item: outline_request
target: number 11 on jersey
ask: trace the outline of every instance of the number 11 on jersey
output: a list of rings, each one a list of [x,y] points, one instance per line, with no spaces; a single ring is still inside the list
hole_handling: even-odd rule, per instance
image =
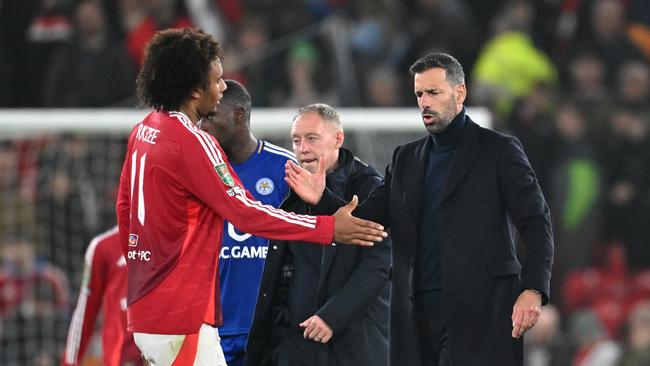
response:
[[[133,195],[134,187],[136,179],[138,179],[138,193],[137,216],[139,221],[142,226],[144,226],[145,216],[145,209],[143,188],[144,176],[145,165],[146,159],[146,153],[141,156],[139,166],[139,170],[136,176],[136,171],[138,167],[137,160],[138,151],[136,149],[131,156],[131,200],[133,199]],[[131,201],[131,207],[134,207],[133,201]],[[130,212],[133,213],[133,210]]]

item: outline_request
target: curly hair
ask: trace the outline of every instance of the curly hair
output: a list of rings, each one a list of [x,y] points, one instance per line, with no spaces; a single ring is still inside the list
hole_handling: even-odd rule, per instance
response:
[[[184,29],[170,29],[158,31],[146,47],[144,64],[136,80],[138,96],[142,103],[157,110],[178,110],[183,102],[190,98],[192,92],[200,88],[206,90],[209,86],[209,74],[212,62],[223,57],[222,51],[218,43],[209,35],[201,31],[186,28]]]

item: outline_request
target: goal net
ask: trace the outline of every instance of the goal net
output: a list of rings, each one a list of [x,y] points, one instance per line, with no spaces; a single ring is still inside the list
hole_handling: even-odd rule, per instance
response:
[[[116,191],[126,147],[127,136],[132,126],[143,119],[147,111],[99,109],[95,110],[0,110],[0,365],[57,364],[64,344],[70,318],[82,278],[84,252],[91,238],[115,225],[115,205]],[[383,172],[396,146],[424,135],[425,131],[417,108],[393,109],[353,109],[339,109],[346,135],[345,146],[361,159]],[[253,109],[251,124],[254,135],[290,150],[289,129],[296,109]],[[490,126],[490,115],[485,108],[470,108],[468,114],[483,126]]]

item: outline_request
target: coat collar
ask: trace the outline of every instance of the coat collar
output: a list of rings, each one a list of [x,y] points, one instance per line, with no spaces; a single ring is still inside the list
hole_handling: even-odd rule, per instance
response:
[[[466,125],[462,136],[455,154],[451,163],[450,171],[439,201],[442,204],[450,195],[462,180],[475,160],[479,152],[478,141],[478,133],[481,128],[468,117],[466,117]]]

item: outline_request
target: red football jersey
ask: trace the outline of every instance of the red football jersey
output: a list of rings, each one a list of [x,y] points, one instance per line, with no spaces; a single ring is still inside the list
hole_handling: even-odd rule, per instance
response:
[[[92,239],[85,253],[85,261],[84,276],[78,301],[72,319],[68,334],[62,365],[80,365],[91,337],[99,311],[103,308],[104,317],[102,335],[103,364],[107,366],[118,366],[130,361],[136,364],[141,364],[140,352],[134,342],[132,334],[126,330],[126,314],[127,270],[126,263],[119,240],[118,228],[116,227]]]
[[[260,203],[247,192],[227,161],[225,154],[215,138],[197,128],[182,112],[151,112],[142,122],[134,126],[129,138],[127,152],[121,176],[117,206],[120,237],[128,268],[128,329],[133,332],[161,334],[188,334],[198,332],[202,323],[218,326],[221,322],[217,268],[224,218],[244,232],[272,239],[294,240],[330,244],[333,238],[334,217],[300,215],[283,211]]]

